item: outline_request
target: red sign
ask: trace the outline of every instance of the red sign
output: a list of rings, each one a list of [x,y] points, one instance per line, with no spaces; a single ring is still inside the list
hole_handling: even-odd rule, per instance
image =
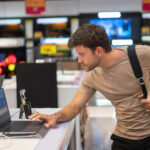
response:
[[[41,14],[45,12],[45,0],[25,0],[26,10],[26,14],[36,15],[34,14],[38,15]]]
[[[144,11],[150,11],[150,0],[143,0],[142,9]]]

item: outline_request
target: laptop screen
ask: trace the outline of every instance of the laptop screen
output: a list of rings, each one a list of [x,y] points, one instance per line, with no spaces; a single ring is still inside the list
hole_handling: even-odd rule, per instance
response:
[[[10,116],[7,104],[5,96],[4,91],[1,87],[0,89],[0,127],[1,127],[7,124],[8,122],[9,120],[10,122]]]

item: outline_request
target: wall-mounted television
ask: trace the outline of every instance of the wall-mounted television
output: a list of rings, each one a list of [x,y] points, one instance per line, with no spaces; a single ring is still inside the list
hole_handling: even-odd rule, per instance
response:
[[[80,26],[86,23],[94,23],[100,25],[104,27],[109,37],[110,41],[112,44],[123,45],[140,44],[141,42],[141,13],[139,12],[121,12],[120,18],[115,18],[117,17],[112,18],[112,16],[105,18],[100,18],[98,17],[98,13],[84,14],[80,14],[79,19],[80,17]]]
[[[25,32],[23,22],[21,19],[0,19],[0,37],[8,37],[6,38],[11,37],[24,37]]]
[[[89,23],[93,23],[94,24],[99,25],[105,28],[107,34],[110,40],[115,39],[130,39],[132,34],[131,24],[131,20],[130,18],[126,19],[122,18],[111,18],[101,19],[97,18],[99,19],[91,19],[90,18]]]
[[[67,45],[69,38],[70,37],[55,37],[57,38],[52,37],[50,38],[42,38],[40,41],[40,53],[41,55],[45,55],[54,57],[58,57],[71,56],[71,49],[69,49]]]
[[[150,13],[144,13],[142,14],[142,18],[141,33],[141,39],[144,44],[149,44],[150,42]]]
[[[37,18],[36,20],[34,32],[34,38],[52,37],[66,37],[70,36],[70,22],[68,18],[69,17],[50,17],[52,18],[48,17],[50,18]]]

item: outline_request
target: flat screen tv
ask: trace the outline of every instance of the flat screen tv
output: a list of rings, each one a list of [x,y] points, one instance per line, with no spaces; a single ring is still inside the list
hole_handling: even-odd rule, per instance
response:
[[[70,27],[69,19],[66,17],[54,17],[56,18],[50,17],[52,18],[37,18],[36,21],[34,33],[34,38],[51,37],[66,37],[70,35],[70,29],[69,25]]]
[[[122,18],[108,18],[102,19],[96,18],[98,19],[89,19],[89,23],[93,23],[94,24],[99,25],[105,28],[107,34],[110,40],[117,39],[130,39],[132,35],[131,20],[130,18],[126,19]]]
[[[25,33],[24,24],[23,26],[23,21],[20,19],[0,19],[0,37],[8,37],[6,38],[11,37],[24,37]]]
[[[50,38],[42,38],[40,41],[40,54],[43,55],[47,56],[58,57],[71,56],[71,49],[69,49],[67,45],[69,38],[70,37],[55,37],[57,38],[52,37]]]

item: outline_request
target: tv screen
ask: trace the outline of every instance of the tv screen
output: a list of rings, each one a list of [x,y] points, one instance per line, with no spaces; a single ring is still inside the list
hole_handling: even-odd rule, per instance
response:
[[[150,14],[148,13],[143,13],[142,16],[141,33],[141,39],[144,44],[149,44],[150,40]]]
[[[70,31],[68,18],[66,17],[57,17],[55,18],[40,18],[36,19],[36,23],[34,32],[34,36],[35,38],[50,37],[59,37],[61,36],[66,37],[70,35]]]
[[[24,37],[24,31],[25,33],[24,28],[24,27],[21,19],[0,19],[0,37],[8,37],[6,38],[11,37]]]
[[[69,38],[70,37],[59,37],[55,38],[42,38],[40,41],[40,54],[42,55],[55,56],[53,57],[57,56],[59,57],[70,56],[71,54],[71,49],[69,49],[67,45]]]
[[[143,25],[141,28],[141,38],[142,42],[144,42],[145,44],[145,42],[149,43],[150,41],[150,26],[148,25]]]
[[[104,19],[91,19],[90,18],[89,23],[93,23],[94,24],[99,25],[105,28],[107,34],[110,40],[117,39],[130,39],[132,35],[131,23],[131,19],[130,18],[126,19],[122,18],[108,18]]]

